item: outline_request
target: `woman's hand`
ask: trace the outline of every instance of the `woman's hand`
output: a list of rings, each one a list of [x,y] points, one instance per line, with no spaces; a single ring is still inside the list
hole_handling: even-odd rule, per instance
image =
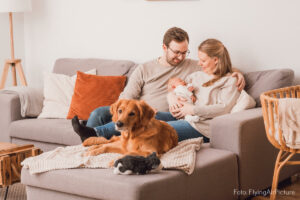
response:
[[[177,115],[178,117],[183,118],[187,115],[194,115],[194,105],[186,102],[181,101],[179,102],[183,105],[180,109],[179,107],[179,111]]]
[[[196,98],[195,95],[193,95],[192,94],[191,99],[194,104],[196,102]]]
[[[237,81],[236,86],[237,86],[239,91],[242,91],[244,88],[246,84],[245,81],[245,79],[242,73],[238,72],[233,72],[231,76],[234,77],[238,78],[237,79]]]
[[[173,92],[169,92],[167,96],[167,98],[169,105],[169,110],[171,114],[174,118],[178,119],[182,118],[180,114],[179,113],[179,107],[180,109],[183,105],[183,104],[179,102],[182,101],[186,101],[186,99],[179,97],[176,96]]]
[[[180,103],[175,103],[177,104],[171,105],[169,106],[169,110],[172,116],[176,118],[177,119],[178,119],[182,118],[179,113],[180,109],[183,105]]]
[[[187,88],[189,89],[188,90],[191,92],[192,92],[196,89],[192,86],[191,86]]]

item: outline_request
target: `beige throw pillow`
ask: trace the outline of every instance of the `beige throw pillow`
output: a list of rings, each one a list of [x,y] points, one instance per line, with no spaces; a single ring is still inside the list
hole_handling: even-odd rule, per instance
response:
[[[48,73],[44,73],[44,90],[43,88],[44,95],[43,108],[41,114],[37,118],[66,118],[68,114],[71,101],[74,90],[77,74],[71,77],[67,75],[62,74]],[[84,73],[91,74],[96,75],[96,69],[93,69]]]
[[[255,98],[253,98],[244,90],[243,89],[237,101],[235,106],[232,108],[231,113],[233,113],[248,109],[253,108],[255,107],[256,103],[254,99]]]

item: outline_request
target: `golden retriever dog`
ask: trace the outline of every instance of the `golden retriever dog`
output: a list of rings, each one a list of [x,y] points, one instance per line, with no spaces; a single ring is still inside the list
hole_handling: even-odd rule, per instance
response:
[[[154,119],[155,111],[150,106],[143,101],[120,99],[109,108],[112,115],[112,121],[115,122],[115,129],[121,132],[121,136],[114,136],[108,140],[103,137],[90,137],[83,142],[83,146],[91,146],[88,150],[85,155],[89,156],[93,156],[104,153],[119,153],[125,155],[132,155],[147,156],[155,152],[159,157],[166,152],[178,144],[178,136],[174,128],[165,122]]]

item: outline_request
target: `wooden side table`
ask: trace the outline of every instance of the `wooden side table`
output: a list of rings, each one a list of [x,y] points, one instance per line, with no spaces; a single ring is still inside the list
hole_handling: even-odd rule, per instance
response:
[[[21,145],[21,146],[14,144],[10,143],[6,143],[0,142],[0,185],[2,188],[6,187],[5,197],[4,199],[6,200],[9,187],[12,183],[20,182],[21,167],[22,169],[21,163],[25,158],[38,155],[43,152],[38,148],[34,147],[34,145]]]

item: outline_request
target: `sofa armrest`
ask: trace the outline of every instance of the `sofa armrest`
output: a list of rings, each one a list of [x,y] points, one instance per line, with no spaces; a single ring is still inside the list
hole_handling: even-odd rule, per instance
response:
[[[210,125],[211,129],[211,146],[214,148],[223,149],[231,151],[239,155],[241,152],[242,154],[243,146],[240,145],[251,140],[251,141],[255,141],[259,139],[266,138],[264,125],[262,113],[261,108],[259,107],[231,114],[224,115],[217,117],[212,120]]]
[[[212,148],[228,150],[237,154],[238,159],[240,190],[259,189],[264,189],[271,186],[273,174],[274,166],[278,150],[268,141],[265,130],[261,107],[259,107],[231,114],[220,116],[213,119],[210,124],[211,130],[211,136],[210,140]],[[292,167],[286,168],[281,171],[280,180],[282,180],[292,175],[295,171],[299,171],[300,167]]]
[[[20,100],[18,94],[12,94],[0,93],[0,109],[1,113],[0,118],[0,141],[3,142],[10,142],[11,140],[9,134],[9,127],[11,123],[11,122],[22,119],[21,114],[21,109]]]
[[[261,108],[259,107],[231,114],[220,116],[213,119],[210,124],[211,130],[211,138],[210,140],[212,148],[228,150],[237,154],[238,160],[240,190],[259,189],[266,189],[272,182],[273,171],[276,155],[276,150],[268,141],[266,136]]]
[[[250,189],[264,189],[271,185],[274,165],[276,156],[276,149],[268,142],[265,131],[261,107],[247,110],[236,113],[221,116],[212,120],[211,127],[211,144],[212,148],[228,150],[237,154],[238,160],[240,190],[248,191]]]

